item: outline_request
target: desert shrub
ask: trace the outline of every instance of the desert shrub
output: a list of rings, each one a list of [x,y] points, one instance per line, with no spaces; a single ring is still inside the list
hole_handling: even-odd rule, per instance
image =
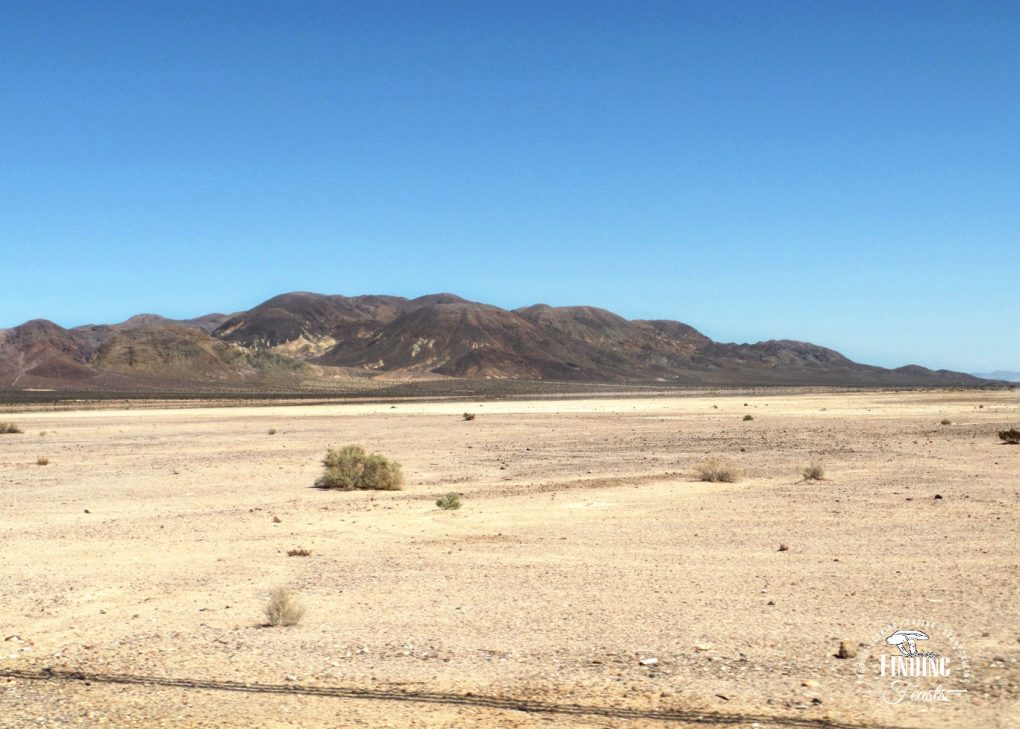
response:
[[[947,418],[940,420],[940,424],[944,426],[947,426],[952,424],[951,420]]]
[[[712,482],[726,482],[731,483],[739,481],[740,477],[739,471],[732,465],[724,461],[717,459],[712,459],[696,466],[696,470],[701,481]]]
[[[747,413],[744,417],[743,415],[743,421],[751,421],[754,419],[752,415],[748,414]]]
[[[449,510],[455,510],[461,508],[462,504],[459,495],[455,492],[450,492],[443,496],[435,502],[440,509]]]
[[[0,422],[0,434],[10,434],[21,433],[23,432],[17,424],[12,422]]]
[[[290,626],[295,625],[301,620],[305,611],[304,607],[295,601],[288,590],[284,588],[274,588],[270,594],[270,599],[264,610],[268,624],[272,626]]]
[[[41,457],[37,457],[37,459],[36,464],[40,466],[45,466],[49,464],[49,459],[45,457],[39,456]]]
[[[813,462],[802,470],[802,475],[804,480],[824,480],[825,476],[824,466],[819,462]]]
[[[325,469],[324,474],[314,483],[317,487],[327,489],[352,490],[400,490],[403,480],[400,464],[379,454],[368,454],[361,446],[350,445],[339,449],[330,448],[322,462]]]
[[[267,431],[268,435],[275,435],[277,432],[278,431],[274,428],[272,428]]]
[[[306,557],[311,556],[311,551],[308,549],[299,547],[287,551],[287,555],[293,557]]]
[[[998,435],[1000,439],[1009,444],[1020,444],[1020,430],[1013,428],[1008,430],[999,431]]]
[[[471,421],[475,419],[476,415],[473,413],[464,412],[462,417],[464,421]]]

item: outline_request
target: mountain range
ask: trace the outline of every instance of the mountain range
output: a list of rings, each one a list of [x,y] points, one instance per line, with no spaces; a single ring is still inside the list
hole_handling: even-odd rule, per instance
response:
[[[511,310],[466,300],[452,294],[435,294],[412,299],[386,295],[344,296],[298,292],[279,295],[246,311],[178,321],[145,313],[118,324],[80,326],[68,329],[42,319],[0,331],[0,390],[138,391],[323,390],[356,380],[409,380],[457,378],[596,383],[670,384],[700,386],[813,385],[882,386],[974,386],[988,382],[972,375],[911,365],[893,369],[855,363],[832,349],[793,340],[772,340],[749,344],[718,343],[684,323],[666,320],[628,320],[607,310],[585,306],[553,307],[542,304]]]

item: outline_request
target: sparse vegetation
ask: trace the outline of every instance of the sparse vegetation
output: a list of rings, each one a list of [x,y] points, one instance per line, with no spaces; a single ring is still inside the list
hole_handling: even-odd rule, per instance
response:
[[[322,462],[325,469],[324,474],[314,483],[317,487],[325,489],[352,490],[401,490],[403,479],[400,464],[379,454],[368,454],[361,446],[350,445],[339,449],[330,448]]]
[[[740,477],[739,471],[733,466],[725,461],[717,459],[712,459],[696,466],[696,470],[701,481],[710,482],[724,482],[731,483],[739,481]]]
[[[450,492],[443,496],[435,502],[440,509],[447,510],[456,510],[461,508],[462,504],[459,495],[455,492]]]
[[[311,556],[312,552],[308,549],[299,547],[287,551],[287,555],[291,557],[306,557]]]
[[[940,421],[941,425],[946,426],[951,425],[952,421],[947,418],[945,418]]]
[[[12,422],[0,422],[0,434],[10,434],[21,433],[23,432],[17,424]]]
[[[464,412],[462,417],[464,421],[471,421],[475,419],[476,415],[473,413]]]
[[[1008,444],[1020,444],[1020,431],[1016,428],[1012,428],[1008,430],[999,431],[998,435],[1001,440]]]
[[[802,470],[802,475],[804,480],[814,480],[816,481],[825,479],[825,471],[823,465],[817,461],[810,464]]]
[[[750,421],[754,420],[753,416],[749,414],[747,414],[743,416],[743,421]]]
[[[290,626],[298,624],[303,616],[305,611],[304,607],[295,601],[288,590],[284,588],[274,588],[270,594],[270,601],[265,607],[265,613],[269,626]]]
[[[272,428],[267,431],[268,435],[275,435],[277,432],[278,431],[274,428]]]
[[[45,457],[39,456],[37,459],[36,464],[40,466],[45,466],[49,464],[49,459]]]

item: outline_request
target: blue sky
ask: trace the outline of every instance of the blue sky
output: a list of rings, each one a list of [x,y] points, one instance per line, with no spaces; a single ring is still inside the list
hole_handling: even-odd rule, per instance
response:
[[[1020,274],[1020,4],[994,2],[439,2],[5,2],[0,31],[0,328],[41,316],[65,325],[120,320],[143,310],[178,317],[241,309],[288,290],[407,295],[447,291],[502,306],[592,304],[635,318],[678,318],[725,342],[795,337],[831,346],[858,360],[890,366],[911,362],[963,370],[1020,369],[1017,285]]]

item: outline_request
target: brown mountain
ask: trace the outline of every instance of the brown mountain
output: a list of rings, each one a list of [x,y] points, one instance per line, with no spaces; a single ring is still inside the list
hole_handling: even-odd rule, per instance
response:
[[[912,365],[892,370],[855,363],[831,349],[793,340],[775,340],[750,344],[719,344],[686,324],[664,320],[629,320],[594,306],[554,307],[540,304],[511,311],[442,293],[411,299],[392,296],[331,296],[297,291],[277,296],[247,311],[231,315],[214,314],[190,320],[172,320],[146,313],[115,325],[89,325],[68,330],[40,319],[0,332],[0,389],[48,388],[97,390],[222,389],[328,389],[331,382],[391,374],[406,378],[458,378],[695,385],[835,385],[890,386],[978,385],[986,381],[960,373],[932,370]]]

